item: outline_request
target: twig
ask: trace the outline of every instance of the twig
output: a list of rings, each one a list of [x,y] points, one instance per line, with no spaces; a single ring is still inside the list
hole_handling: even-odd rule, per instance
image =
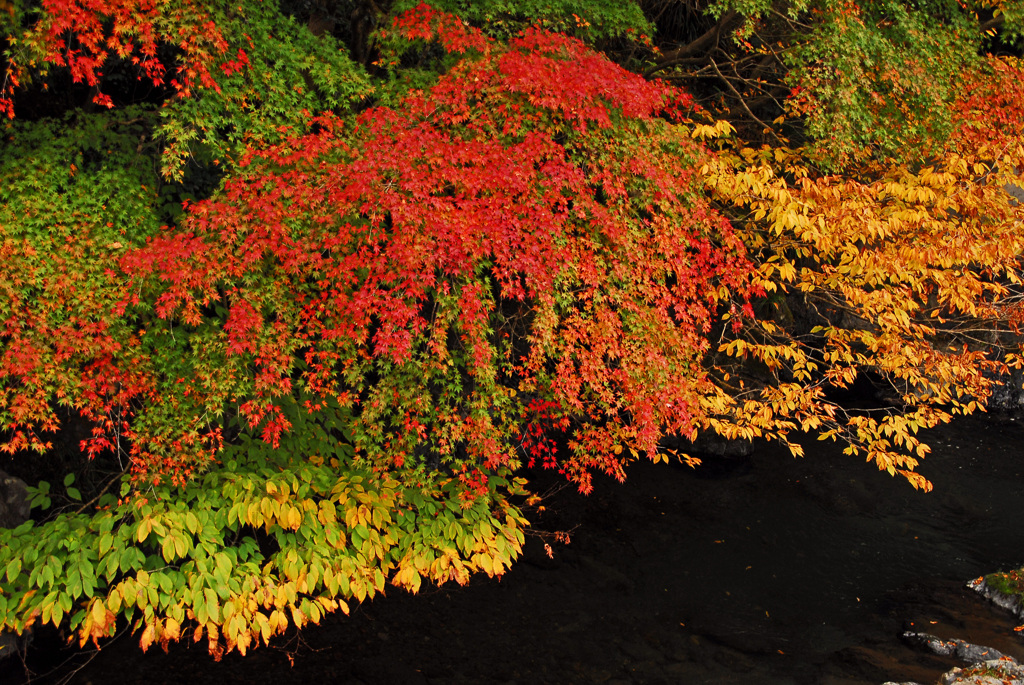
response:
[[[90,652],[88,658],[82,663],[63,675],[56,681],[57,685],[66,685],[71,681],[73,677],[95,659],[100,653],[102,648],[97,647]],[[30,676],[26,682],[28,684],[40,679],[45,679],[58,672],[74,659],[84,652],[79,652],[69,657],[64,661],[46,673],[39,675],[34,678]],[[128,632],[127,625],[122,631],[111,638],[106,644],[110,644],[120,638]]]
[[[751,111],[742,95],[736,89],[730,81],[720,70],[714,59],[710,59],[710,63],[716,73],[727,86],[732,93],[736,96],[743,108],[749,116],[763,126],[765,130],[770,132],[778,138],[771,126],[764,122]]]
[[[77,514],[81,513],[87,508],[94,503],[108,491],[112,484],[120,479],[124,472],[122,471],[109,480],[108,482],[98,494],[89,501],[85,503],[73,513]]]

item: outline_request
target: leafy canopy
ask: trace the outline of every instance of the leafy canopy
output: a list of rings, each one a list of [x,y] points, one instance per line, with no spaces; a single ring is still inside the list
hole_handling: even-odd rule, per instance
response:
[[[666,32],[657,42],[662,50],[651,53],[646,71],[690,88],[705,106],[739,126],[746,140],[786,144],[788,139],[800,141],[816,166],[837,171],[870,157],[898,159],[915,165],[943,152],[943,145],[959,124],[958,97],[976,78],[985,78],[987,52],[1013,48],[1022,28],[1021,2],[977,2],[874,0],[715,0],[704,13],[692,7],[689,24],[674,24],[662,19]]]
[[[89,446],[109,446],[132,464],[139,491],[126,480],[121,500],[102,499],[98,513],[58,517],[48,528],[10,533],[4,580],[4,624],[20,632],[39,620],[70,621],[83,640],[110,634],[118,614],[131,618],[145,645],[179,638],[186,622],[208,638],[214,653],[278,633],[289,619],[299,624],[391,582],[416,589],[421,579],[465,581],[470,570],[498,574],[518,555],[524,520],[508,499],[522,488],[509,477],[536,444],[523,434],[524,421],[551,421],[573,429],[569,453],[550,463],[589,491],[592,468],[621,477],[628,454],[657,451],[662,432],[690,428],[708,383],[700,363],[721,308],[746,301],[751,268],[731,227],[708,206],[693,168],[705,154],[684,129],[656,116],[686,105],[686,98],[624,71],[574,39],[533,29],[503,45],[447,16],[420,9],[395,25],[410,38],[442,36],[450,49],[469,55],[428,91],[409,91],[396,108],[377,106],[349,123],[330,115],[315,118],[307,134],[252,152],[212,198],[191,205],[177,230],[129,231],[135,247],[103,260],[113,319],[130,327],[129,344],[104,356],[110,377],[122,380],[102,393],[83,392],[92,361],[66,358],[67,388],[44,387],[32,400],[41,408],[58,396],[99,423]],[[320,507],[328,495],[335,508],[354,502],[343,530]],[[409,514],[403,514],[396,488],[416,487]],[[33,416],[14,417],[14,427],[44,429]],[[195,509],[221,512],[209,521],[186,513]],[[15,396],[25,386],[23,373],[10,381]]]
[[[478,49],[481,56],[464,60],[427,92],[411,92],[397,108],[374,108],[359,117],[352,128],[323,117],[312,134],[253,156],[219,196],[195,207],[183,233],[158,238],[121,260],[162,319],[193,327],[203,352],[197,365],[211,413],[230,401],[272,444],[288,427],[273,402],[296,387],[358,407],[357,444],[370,460],[400,467],[421,463],[426,453],[470,471],[519,464],[512,438],[530,400],[552,401],[577,424],[572,457],[561,467],[589,491],[589,466],[620,476],[623,447],[653,453],[664,431],[690,430],[706,381],[699,365],[720,306],[735,297],[741,306],[750,267],[732,230],[701,198],[692,168],[703,153],[685,131],[652,115],[675,102],[670,93],[614,66],[573,39],[532,29],[503,47],[474,32],[449,34],[451,51]],[[452,18],[423,12],[397,24],[416,36]],[[203,310],[220,303],[229,309],[223,324],[207,328]],[[194,398],[199,383],[185,386]]]
[[[844,442],[847,450],[927,491],[931,485],[914,469],[929,450],[919,433],[957,414],[981,410],[1011,368],[1020,366],[1021,205],[1005,190],[1023,170],[1021,63],[977,54],[985,25],[1016,30],[1012,6],[719,2],[696,24],[644,18],[633,3],[459,3],[407,6],[377,35],[378,59],[355,65],[336,38],[270,4],[95,2],[0,3],[8,30],[0,105],[8,115],[0,156],[1,410],[5,451],[53,453],[52,439],[68,415],[86,425],[80,449],[94,459],[60,488],[35,487],[35,506],[54,506],[49,519],[4,532],[0,555],[0,627],[20,632],[40,623],[71,626],[83,645],[130,621],[144,648],[182,638],[206,639],[212,654],[242,651],[384,589],[503,573],[521,552],[531,496],[522,475],[535,465],[558,470],[587,493],[595,471],[622,479],[630,459],[668,460],[665,437],[687,444],[705,430],[733,439],[774,438],[800,454],[802,432]],[[836,398],[865,377],[882,389],[875,405],[846,406]],[[588,46],[602,44],[622,63],[666,80],[646,80]],[[656,41],[628,39],[653,25],[664,31]]]

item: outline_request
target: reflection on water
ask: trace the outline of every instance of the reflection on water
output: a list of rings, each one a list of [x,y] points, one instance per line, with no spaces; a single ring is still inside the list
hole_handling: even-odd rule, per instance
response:
[[[901,646],[897,635],[914,620],[931,632],[991,630],[998,622],[1013,623],[959,590],[962,580],[1024,561],[1024,464],[1020,452],[1024,430],[1012,420],[989,417],[961,421],[933,432],[933,451],[921,468],[936,486],[928,495],[842,454],[831,444],[813,443],[800,461],[771,448],[758,449],[748,461],[712,463],[704,470],[638,464],[624,486],[602,481],[589,499],[565,491],[550,502],[537,526],[552,529],[579,523],[570,546],[557,548],[555,560],[548,560],[539,541],[529,546],[527,558],[500,581],[476,580],[467,588],[443,588],[414,597],[396,591],[322,627],[305,631],[290,652],[264,648],[247,658],[213,664],[197,647],[142,657],[132,644],[113,645],[76,676],[75,682],[124,682],[124,672],[146,682],[260,682],[272,671],[274,681],[303,682],[316,678],[349,683],[558,683],[565,682],[878,684],[886,679],[932,681],[952,664]],[[1000,639],[1002,628],[982,639]]]

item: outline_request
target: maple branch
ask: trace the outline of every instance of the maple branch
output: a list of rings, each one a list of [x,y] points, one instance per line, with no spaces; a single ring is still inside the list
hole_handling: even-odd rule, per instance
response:
[[[813,31],[815,27],[809,23],[801,22],[792,17],[786,15],[771,7],[770,13],[786,25],[792,27],[798,27],[806,31]]]
[[[706,60],[701,57],[694,58],[693,55],[708,54],[718,47],[722,34],[740,25],[746,19],[738,12],[731,10],[721,16],[716,24],[698,38],[685,45],[670,51],[662,53],[656,65],[647,69],[643,75],[647,78],[660,71],[692,60],[702,62]]]
[[[979,26],[979,30],[983,33],[987,33],[990,31],[999,31],[1005,23],[1005,15],[999,14],[984,22]]]

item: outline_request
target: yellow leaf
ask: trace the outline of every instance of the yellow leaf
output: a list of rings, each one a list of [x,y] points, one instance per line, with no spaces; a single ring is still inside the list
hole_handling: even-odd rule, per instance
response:
[[[166,640],[177,641],[180,636],[180,625],[174,618],[169,618],[165,621],[163,635]]]
[[[288,521],[289,527],[293,530],[297,530],[300,528],[302,521],[302,514],[297,508],[291,507],[288,512]]]
[[[140,646],[143,652],[146,652],[149,647],[153,642],[155,637],[155,625],[151,622],[145,625],[145,627],[140,638]]]

